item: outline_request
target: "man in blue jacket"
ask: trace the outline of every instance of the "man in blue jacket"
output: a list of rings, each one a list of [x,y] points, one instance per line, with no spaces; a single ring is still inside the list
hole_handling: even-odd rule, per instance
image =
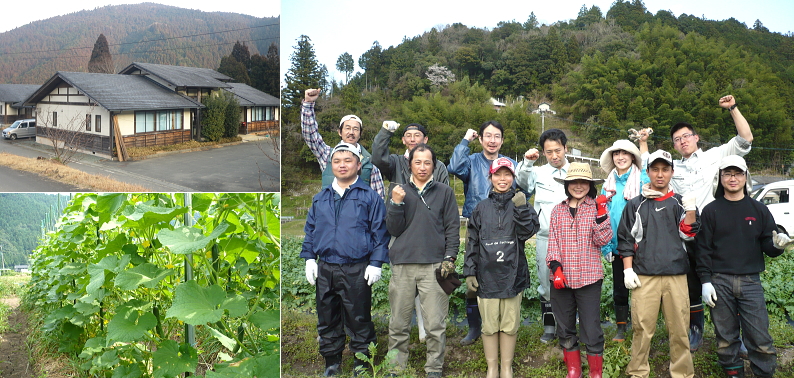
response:
[[[463,217],[469,218],[478,203],[489,196],[491,184],[488,178],[492,162],[499,157],[505,157],[498,153],[504,141],[504,128],[499,122],[492,120],[481,124],[479,133],[472,129],[468,129],[463,139],[454,149],[453,154],[447,167],[448,173],[456,176],[463,181],[465,199],[462,213]],[[482,322],[477,301],[476,292],[467,290],[467,306],[466,310],[469,327],[469,333],[460,341],[463,346],[473,344],[480,336]],[[483,149],[481,153],[470,154],[469,144],[478,137]],[[510,159],[515,167],[516,162]]]
[[[318,319],[319,349],[326,362],[325,376],[339,375],[346,334],[343,325],[349,330],[351,339],[349,347],[352,352],[368,354],[367,346],[376,340],[374,325],[371,319],[371,286],[381,278],[381,265],[388,262],[388,244],[389,238],[385,222],[385,206],[380,196],[358,177],[361,166],[361,152],[356,146],[342,142],[331,151],[330,160],[335,179],[330,185],[314,196],[304,229],[305,236],[300,257],[306,259],[306,278],[313,286],[316,280],[316,298]],[[356,358],[354,366],[364,366],[364,362]]]

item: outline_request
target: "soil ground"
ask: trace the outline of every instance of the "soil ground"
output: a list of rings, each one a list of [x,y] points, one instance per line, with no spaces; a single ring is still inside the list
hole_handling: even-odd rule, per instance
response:
[[[27,333],[27,315],[19,307],[20,300],[16,297],[10,297],[8,298],[0,298],[1,301],[12,309],[8,317],[8,331],[0,336],[0,377],[7,378],[27,378],[33,376],[33,370],[29,363],[26,343]]]

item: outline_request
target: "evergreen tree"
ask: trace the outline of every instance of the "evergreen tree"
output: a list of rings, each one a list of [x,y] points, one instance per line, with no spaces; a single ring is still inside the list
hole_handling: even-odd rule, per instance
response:
[[[268,49],[266,58],[265,77],[264,86],[260,89],[269,94],[276,96],[279,92],[280,59],[278,46],[273,42]]]
[[[104,34],[100,34],[96,41],[92,51],[91,57],[88,64],[88,72],[93,73],[98,73],[115,74],[115,69],[112,57],[109,50],[109,46],[106,38]]]
[[[317,61],[316,55],[310,38],[305,35],[301,35],[298,39],[298,43],[294,48],[295,50],[290,57],[291,65],[285,76],[286,85],[282,93],[282,100],[283,118],[284,122],[298,123],[298,113],[305,89],[314,88],[326,89],[327,85],[327,69]]]
[[[246,68],[250,68],[250,53],[248,47],[244,45],[237,41],[235,44],[231,53],[231,56],[238,62],[242,63]]]
[[[338,59],[336,65],[337,70],[344,72],[346,76],[345,83],[349,81],[351,75],[355,67],[355,63],[352,56],[348,52],[344,52],[346,53],[341,54]]]
[[[221,59],[220,65],[217,71],[232,78],[234,82],[237,82],[251,85],[251,80],[248,73],[245,64],[235,59],[236,58],[232,55],[226,56]]]

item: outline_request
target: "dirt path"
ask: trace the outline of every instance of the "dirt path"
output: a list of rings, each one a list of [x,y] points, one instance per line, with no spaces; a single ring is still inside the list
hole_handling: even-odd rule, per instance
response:
[[[26,314],[19,309],[19,298],[15,297],[1,298],[0,301],[10,306],[12,310],[8,317],[9,330],[4,334],[0,335],[0,377],[7,378],[27,378],[32,377],[32,370],[29,364],[26,342],[27,334],[27,319]]]

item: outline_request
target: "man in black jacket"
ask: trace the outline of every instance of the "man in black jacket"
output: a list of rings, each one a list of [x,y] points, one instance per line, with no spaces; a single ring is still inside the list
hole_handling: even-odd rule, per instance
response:
[[[781,255],[786,245],[792,243],[786,234],[777,234],[775,221],[767,207],[750,197],[749,173],[744,159],[736,154],[722,158],[718,172],[714,178],[714,200],[703,209],[701,230],[696,239],[698,249],[697,272],[702,284],[702,301],[713,308],[711,312],[716,335],[718,360],[728,377],[744,377],[744,362],[739,358],[740,339],[740,324],[753,372],[756,377],[773,377],[776,365],[776,352],[768,330],[769,322],[759,273],[765,269],[764,254],[773,257]]]
[[[387,205],[386,225],[388,232],[396,238],[389,251],[390,261],[392,265],[392,275],[389,286],[389,299],[391,313],[389,327],[389,350],[397,349],[397,363],[403,369],[407,368],[410,322],[417,292],[421,305],[427,337],[427,349],[425,369],[428,377],[441,377],[445,353],[446,339],[445,333],[449,299],[437,280],[436,270],[440,269],[441,276],[445,278],[454,271],[459,247],[459,221],[456,198],[452,188],[434,179],[433,173],[436,160],[435,153],[426,144],[418,144],[408,155],[411,172],[408,182],[394,187]]]

